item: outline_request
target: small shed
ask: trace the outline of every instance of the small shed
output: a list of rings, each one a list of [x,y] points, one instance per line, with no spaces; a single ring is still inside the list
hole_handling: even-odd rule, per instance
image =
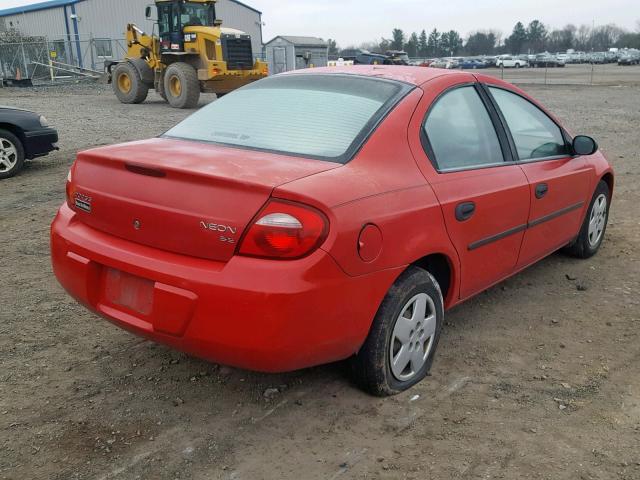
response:
[[[323,39],[315,37],[295,36],[277,36],[265,44],[266,56],[270,73],[276,74],[288,71],[313,67],[320,67],[327,66],[328,60],[328,45]]]

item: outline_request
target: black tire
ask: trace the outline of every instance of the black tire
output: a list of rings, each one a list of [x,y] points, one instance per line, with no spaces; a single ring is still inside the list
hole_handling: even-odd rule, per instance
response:
[[[189,64],[182,62],[178,62],[170,65],[167,69],[164,76],[164,91],[170,105],[175,108],[186,109],[197,107],[200,96],[200,83],[197,77],[196,70]],[[179,85],[178,89],[175,85]]]
[[[120,102],[126,104],[137,104],[141,103],[147,98],[149,86],[142,82],[140,74],[134,65],[128,62],[122,62],[115,67],[112,77],[112,86],[115,93]]]
[[[605,236],[609,213],[611,194],[608,184],[605,181],[601,180],[596,187],[595,192],[592,198],[584,220],[579,233],[575,240],[563,249],[564,252],[575,257],[584,259],[589,258],[596,254],[600,247],[603,241]],[[596,203],[603,195],[606,200],[605,209],[601,234],[597,237],[597,241],[590,240],[590,235],[589,228]]]
[[[23,145],[19,138],[11,132],[0,128],[0,180],[14,176],[23,169],[25,156]]]
[[[415,267],[409,267],[394,283],[385,297],[373,321],[369,334],[360,350],[350,361],[355,382],[364,390],[376,396],[387,396],[396,394],[406,390],[422,380],[428,373],[432,364],[442,328],[444,316],[442,293],[436,279],[428,271]],[[429,337],[430,350],[422,349],[427,356],[422,367],[405,380],[398,379],[392,371],[391,363],[392,353],[392,339],[396,324],[412,299],[421,294],[426,294],[432,301],[435,319],[435,327],[433,335]],[[418,326],[415,332],[418,334],[422,327]]]
[[[155,89],[158,94],[165,102],[168,101],[167,98],[164,88],[164,77],[163,77],[155,84]]]

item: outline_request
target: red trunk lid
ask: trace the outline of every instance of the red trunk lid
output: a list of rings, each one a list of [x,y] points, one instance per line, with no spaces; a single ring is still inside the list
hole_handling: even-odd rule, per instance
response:
[[[78,156],[73,174],[74,208],[82,222],[96,229],[131,241],[182,254],[226,262],[233,254],[244,229],[264,204],[275,187],[294,180],[341,166],[335,163],[173,139],[157,138],[148,140],[99,148],[82,152]]]

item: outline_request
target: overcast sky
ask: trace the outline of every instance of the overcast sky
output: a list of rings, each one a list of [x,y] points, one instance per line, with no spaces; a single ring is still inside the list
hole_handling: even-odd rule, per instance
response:
[[[394,27],[402,28],[406,32],[437,29],[444,30],[456,29],[465,37],[469,32],[481,29],[497,29],[507,37],[518,20],[526,24],[535,18],[552,27],[561,27],[568,23],[577,24],[598,24],[614,23],[631,30],[637,30],[640,17],[640,0],[430,0],[243,0],[248,4],[263,12],[265,42],[277,35],[305,35],[336,39],[342,47],[384,37],[389,38]],[[0,0],[0,8],[39,3],[33,0]]]

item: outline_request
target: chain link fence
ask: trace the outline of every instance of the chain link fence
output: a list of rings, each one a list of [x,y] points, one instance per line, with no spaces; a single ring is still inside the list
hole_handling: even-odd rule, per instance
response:
[[[50,39],[42,38],[36,39],[30,38],[26,41],[4,41],[0,37],[0,77],[5,81],[26,80],[28,84],[38,84],[63,81],[71,79],[76,80],[80,77],[90,77],[99,78],[104,72],[104,62],[122,60],[127,52],[127,43],[125,39],[99,38],[91,35],[87,38],[73,36]],[[264,52],[254,52],[254,60],[265,60]]]
[[[29,80],[34,84],[61,81],[83,77],[91,77],[98,78],[104,71],[104,65],[106,61],[120,60],[125,56],[127,49],[125,39],[95,38],[91,36],[85,39],[75,38],[42,39],[25,41],[0,41],[0,76],[5,80]]]
[[[465,71],[490,75],[515,84],[570,85],[600,85],[623,84],[640,84],[640,66],[620,66],[615,63],[595,64],[574,64],[570,63],[562,67],[538,67],[504,68],[491,67],[487,68],[463,69]],[[428,63],[430,59],[411,58],[412,64],[419,65]]]
[[[602,85],[640,82],[640,71],[637,67],[621,66],[614,64],[569,64],[563,67],[555,67],[501,68],[486,69],[485,73],[515,84],[570,85]]]

